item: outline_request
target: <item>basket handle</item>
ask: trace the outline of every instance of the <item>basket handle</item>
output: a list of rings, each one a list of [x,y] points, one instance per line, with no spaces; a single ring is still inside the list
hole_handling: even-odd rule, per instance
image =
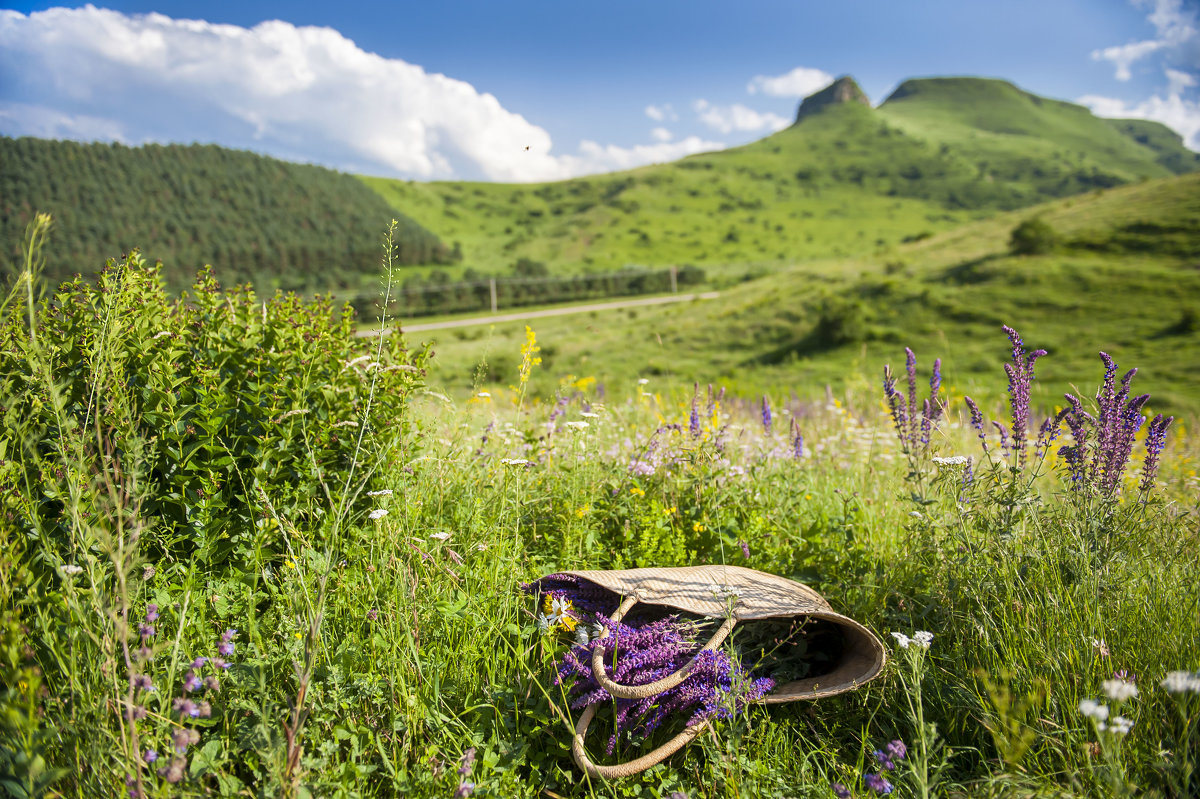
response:
[[[628,686],[617,683],[607,676],[603,662],[604,646],[596,645],[593,650],[591,663],[593,674],[597,682],[614,697],[628,699],[642,699],[670,689],[678,685],[688,677],[700,654],[673,673],[654,682],[642,685]],[[737,621],[730,615],[716,631],[701,651],[715,649],[728,635]],[[614,625],[619,625],[621,619],[638,601],[636,596],[628,596],[611,617]]]
[[[596,705],[588,705],[576,725],[572,745],[572,752],[575,763],[590,776],[606,779],[624,778],[643,771],[661,762],[694,740],[709,724],[707,720],[689,726],[665,743],[648,753],[634,760],[609,766],[595,764],[587,756],[584,744],[584,737],[596,711]]]

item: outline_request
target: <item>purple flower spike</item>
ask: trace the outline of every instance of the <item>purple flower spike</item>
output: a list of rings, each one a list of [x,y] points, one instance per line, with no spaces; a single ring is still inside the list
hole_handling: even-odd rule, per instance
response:
[[[201,656],[194,659],[191,664],[191,669],[198,671],[203,668],[205,664],[209,661],[209,658]]]
[[[847,799],[852,796],[852,792],[841,783],[832,783],[831,788],[835,796],[839,799]]]
[[[193,692],[199,690],[203,684],[202,680],[192,671],[189,670],[185,676],[185,680],[183,688],[185,692]]]
[[[917,408],[916,391],[917,380],[916,375],[916,355],[911,349],[906,347],[906,366],[908,393],[907,417],[909,421],[909,429],[907,433],[907,438],[910,445],[916,443],[912,426],[916,417]]]
[[[158,758],[158,754],[156,750],[152,749],[147,749],[144,754],[144,761],[148,764],[154,763]]]
[[[1003,330],[1008,336],[1012,345],[1012,362],[1005,365],[1005,371],[1008,377],[1011,414],[1012,449],[1015,454],[1018,465],[1024,465],[1026,454],[1026,447],[1029,419],[1030,386],[1034,378],[1034,365],[1040,357],[1047,354],[1045,350],[1037,350],[1026,354],[1021,336],[1013,329],[1003,325]]]
[[[889,755],[883,751],[879,750],[875,750],[873,754],[880,767],[889,771],[894,771],[896,767]]]
[[[886,749],[888,756],[893,760],[904,760],[907,754],[907,750],[906,746],[902,740],[896,739],[887,744]]]
[[[772,425],[772,410],[768,398],[763,394],[761,402],[761,418],[763,427],[765,433],[769,433]]]
[[[874,774],[869,774],[864,777],[864,782],[866,786],[880,795],[884,795],[892,793],[893,787],[882,775]]]
[[[159,615],[158,611],[159,609],[157,604],[152,603],[147,605],[147,610],[145,618],[147,623],[152,623],[158,619]]]
[[[976,431],[982,447],[986,454],[988,450],[983,422],[983,415],[976,402],[969,396],[965,396],[964,400],[968,407],[970,412],[970,421],[971,425]]]
[[[794,459],[798,460],[803,457],[804,440],[797,422],[793,416],[791,421],[792,433],[792,455]]]
[[[1165,446],[1166,431],[1174,421],[1174,417],[1168,417],[1164,418],[1162,414],[1158,414],[1149,426],[1145,442],[1146,452],[1140,489],[1144,493],[1150,491],[1154,486],[1158,468],[1159,457]]]

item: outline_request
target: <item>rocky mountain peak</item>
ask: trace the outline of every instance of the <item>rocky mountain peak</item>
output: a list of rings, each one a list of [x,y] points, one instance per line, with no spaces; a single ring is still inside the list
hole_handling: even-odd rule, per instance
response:
[[[830,106],[848,103],[855,103],[870,106],[869,99],[852,77],[847,74],[838,78],[827,87],[805,98],[802,102],[797,113],[796,122],[800,122],[804,118],[820,111]]]

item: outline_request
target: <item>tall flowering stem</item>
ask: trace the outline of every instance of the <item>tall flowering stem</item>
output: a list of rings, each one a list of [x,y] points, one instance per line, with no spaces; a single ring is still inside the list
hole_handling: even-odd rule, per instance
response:
[[[1131,397],[1131,384],[1137,370],[1132,368],[1118,381],[1116,377],[1117,365],[1107,353],[1101,352],[1100,356],[1105,368],[1096,396],[1096,415],[1086,412],[1080,399],[1070,394],[1064,395],[1070,405],[1062,416],[1072,435],[1073,443],[1059,449],[1068,466],[1072,484],[1076,489],[1088,488],[1111,500],[1120,493],[1125,472],[1130,461],[1137,433],[1147,419],[1141,412],[1150,398],[1149,393]],[[1167,427],[1174,421],[1159,414],[1152,423],[1146,438],[1147,453],[1140,488],[1144,493],[1153,487]]]
[[[1025,464],[1030,410],[1030,387],[1034,377],[1034,367],[1037,360],[1048,352],[1040,349],[1027,353],[1020,335],[1012,328],[1003,325],[1003,329],[1007,335],[1012,345],[1012,362],[1005,365],[1010,402],[1012,447],[1018,466]]]
[[[942,378],[940,358],[935,360],[929,384],[929,397],[921,402],[918,410],[917,389],[917,371],[916,356],[910,348],[905,348],[908,395],[896,388],[897,381],[889,364],[884,366],[883,390],[902,449],[910,457],[927,453],[930,445],[932,432],[944,412],[945,405],[940,396]]]
[[[1146,454],[1142,471],[1142,479],[1139,487],[1142,492],[1146,493],[1153,489],[1158,469],[1160,455],[1164,448],[1167,430],[1174,421],[1174,417],[1165,417],[1159,413],[1149,426],[1145,442]]]

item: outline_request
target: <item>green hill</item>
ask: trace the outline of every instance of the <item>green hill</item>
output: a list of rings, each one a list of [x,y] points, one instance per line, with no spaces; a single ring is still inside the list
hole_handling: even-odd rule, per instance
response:
[[[261,288],[275,287],[320,289],[360,285],[365,276],[374,279],[380,268],[379,239],[390,218],[397,217],[400,262],[418,264],[451,261],[452,253],[431,233],[400,214],[354,177],[316,166],[293,164],[249,153],[212,146],[147,145],[143,147],[0,137],[0,268],[9,268],[19,257],[25,228],[35,211],[49,212],[55,217],[55,230],[47,250],[47,277],[56,282],[76,272],[93,273],[108,259],[138,246],[149,259],[163,259],[166,279],[174,287],[188,285],[201,265],[212,264],[225,283],[251,281]]]
[[[543,346],[542,390],[552,390],[565,375],[594,376],[602,382],[631,385],[636,378],[650,377],[654,386],[716,381],[746,395],[762,391],[819,396],[828,383],[840,390],[875,392],[881,362],[903,362],[903,346],[911,346],[928,362],[937,355],[946,358],[946,382],[956,393],[995,394],[1006,344],[999,326],[1009,324],[1052,355],[1039,365],[1038,400],[1050,406],[1075,387],[1090,396],[1099,373],[1098,349],[1109,351],[1123,368],[1140,366],[1139,390],[1153,392],[1157,411],[1200,412],[1200,173],[1094,192],[970,223],[919,242],[902,245],[887,257],[830,258],[811,261],[725,290],[717,300],[531,321]],[[489,361],[486,372],[501,386],[512,382],[523,337],[523,322],[488,329],[468,328],[414,336],[437,341],[434,378],[451,390],[467,391],[481,359]],[[1012,228],[1036,214],[1059,233],[1060,246],[1044,255],[1016,256],[1008,251]]]
[[[1086,191],[1200,169],[1200,156],[1185,149],[1179,137],[1155,122],[1101,120],[1079,105],[1036,97],[1003,81],[974,78],[908,80],[878,109],[854,101],[860,92],[849,77],[830,86],[790,128],[745,146],[624,172],[545,184],[417,183],[379,178],[363,178],[379,194],[446,240],[461,242],[465,266],[488,272],[503,270],[522,257],[544,262],[561,271],[618,268],[627,264],[697,263],[712,273],[723,268],[745,273],[748,265],[780,266],[817,257],[884,252],[897,245],[999,210],[1010,210]]]

